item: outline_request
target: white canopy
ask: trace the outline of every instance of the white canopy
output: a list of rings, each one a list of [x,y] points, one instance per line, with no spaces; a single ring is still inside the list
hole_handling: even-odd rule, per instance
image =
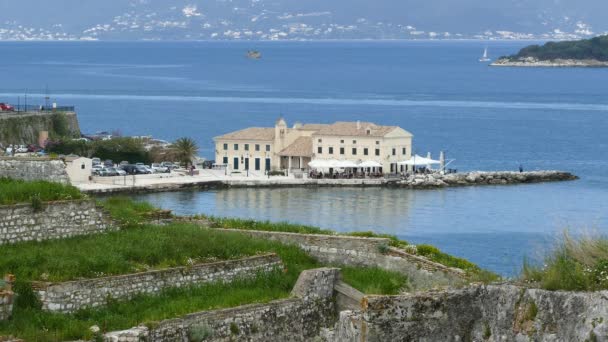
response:
[[[378,162],[369,160],[368,161],[364,161],[358,165],[358,167],[371,168],[378,167],[382,167],[382,164]]]
[[[326,160],[322,159],[316,159],[308,163],[309,167],[317,169],[324,168],[351,168],[374,167],[382,167],[382,164],[374,161],[367,161],[359,163],[355,161],[345,160],[340,160],[330,159]]]
[[[423,166],[433,164],[440,164],[440,161],[424,157],[417,155],[415,155],[408,160],[399,162],[396,164],[401,165],[406,165]]]

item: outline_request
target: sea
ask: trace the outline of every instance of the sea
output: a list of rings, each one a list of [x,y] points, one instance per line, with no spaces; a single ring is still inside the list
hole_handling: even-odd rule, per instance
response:
[[[565,231],[586,234],[608,234],[608,69],[562,68],[516,68],[492,67],[478,61],[486,46],[492,58],[517,52],[534,41],[326,41],[314,42],[0,42],[0,102],[21,103],[44,104],[46,95],[60,106],[75,105],[83,132],[118,131],[125,135],[149,135],[169,141],[186,135],[198,141],[201,156],[214,158],[213,137],[250,126],[272,126],[281,115],[290,124],[361,120],[402,127],[414,134],[414,153],[436,157],[444,150],[452,168],[460,170],[516,170],[520,165],[526,170],[558,169],[573,172],[581,178],[577,181],[526,185],[470,187],[435,190],[328,188],[237,189],[146,194],[133,196],[182,214],[203,214],[302,223],[343,232],[366,231],[394,234],[413,243],[428,243],[508,277],[516,277],[525,259],[540,262]],[[258,49],[263,57],[258,60],[246,59],[247,50]]]

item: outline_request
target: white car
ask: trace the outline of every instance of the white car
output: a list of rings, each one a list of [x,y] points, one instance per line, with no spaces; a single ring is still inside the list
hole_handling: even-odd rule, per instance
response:
[[[158,163],[154,163],[151,165],[151,169],[152,169],[154,173],[170,173],[170,169],[169,168]]]
[[[28,150],[27,146],[23,145],[19,145],[17,148],[16,146],[14,152],[17,153],[27,153],[28,151]]]

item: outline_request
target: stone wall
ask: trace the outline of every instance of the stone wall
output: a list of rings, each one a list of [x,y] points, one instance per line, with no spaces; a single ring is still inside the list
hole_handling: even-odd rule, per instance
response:
[[[310,341],[317,337],[322,328],[332,326],[335,320],[336,312],[333,300],[333,288],[339,277],[339,270],[331,268],[322,268],[302,272],[292,292],[292,298],[273,301],[269,303],[248,305],[227,309],[201,312],[188,315],[178,319],[162,321],[152,327],[141,326],[128,330],[108,333],[104,336],[105,341],[118,342],[129,342],[152,341],[156,342],[175,341],[248,341],[252,342],[279,341]]]
[[[102,208],[98,207],[94,201],[82,200],[75,201],[64,201],[44,203],[42,211],[35,211],[30,204],[23,204],[4,206],[0,206],[0,245],[29,241],[40,241],[44,240],[66,238],[81,235],[95,234],[119,229],[108,217]]]
[[[13,304],[13,300],[14,294],[12,290],[12,286],[15,280],[14,276],[9,274],[5,276],[3,280],[0,280],[0,321],[9,319],[12,314]]]
[[[11,157],[0,157],[0,177],[6,177],[28,181],[39,180],[43,180],[62,183],[65,184],[69,184],[69,178],[66,170],[65,163],[61,160],[52,160],[48,158]]]
[[[127,300],[139,294],[155,294],[165,289],[195,285],[219,281],[231,281],[237,278],[253,277],[260,272],[269,272],[282,266],[281,260],[274,254],[270,254],[242,259],[203,264],[186,267],[181,267],[131,274],[82,280],[57,283],[51,283],[35,282],[33,286],[41,301],[44,310],[67,313],[76,311],[83,308],[102,306],[106,304],[109,297],[113,299]]]
[[[489,286],[474,286],[463,289],[421,293],[397,296],[370,296],[363,302],[362,310],[346,311],[342,312],[334,334],[329,340],[338,342],[411,341],[608,341],[608,291],[596,292],[554,292],[536,289],[530,289],[509,285],[491,285]]]
[[[7,146],[10,144],[37,144],[40,131],[47,131],[52,134],[65,134],[63,131],[66,128],[76,136],[80,135],[80,130],[76,112],[47,113],[49,112],[0,112],[0,144]],[[65,123],[68,127],[55,127],[60,123]],[[63,115],[65,119],[57,120],[59,115]]]
[[[441,285],[456,285],[462,283],[465,275],[462,270],[447,267],[419,256],[413,255],[397,249],[388,247],[390,239],[384,238],[376,238],[354,237],[335,235],[305,234],[228,229],[221,229],[227,231],[239,232],[253,237],[277,241],[287,244],[295,244],[323,263],[335,265],[376,267],[398,272],[408,276],[410,286],[414,289],[426,289]]]

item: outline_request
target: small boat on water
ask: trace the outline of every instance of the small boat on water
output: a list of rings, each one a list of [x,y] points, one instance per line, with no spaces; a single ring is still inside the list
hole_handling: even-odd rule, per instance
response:
[[[249,50],[247,53],[247,57],[250,59],[260,59],[261,57],[261,53],[259,51],[255,50]]]
[[[479,59],[479,62],[490,62],[491,60],[488,56],[488,51],[487,46],[484,50],[483,56]]]

